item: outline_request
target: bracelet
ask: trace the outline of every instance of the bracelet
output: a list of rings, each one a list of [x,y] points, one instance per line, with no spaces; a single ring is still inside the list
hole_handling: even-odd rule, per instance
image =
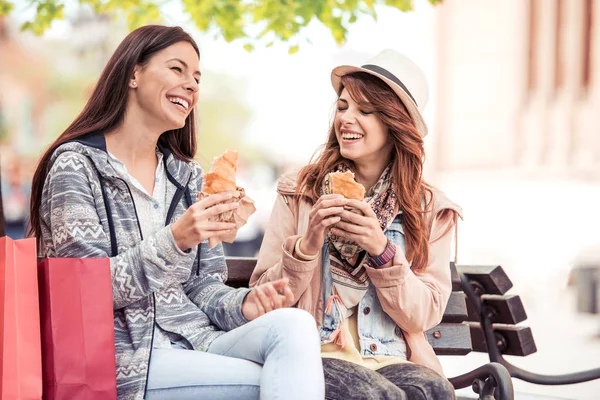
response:
[[[386,247],[382,254],[378,256],[373,256],[369,254],[368,261],[371,266],[376,268],[381,267],[390,262],[394,258],[396,251],[396,247],[388,238]]]
[[[296,254],[301,261],[310,261],[315,260],[318,256],[318,251],[316,254],[312,255],[307,255],[301,252],[300,249],[300,244],[302,240],[301,236],[296,242],[294,249],[295,254]]]

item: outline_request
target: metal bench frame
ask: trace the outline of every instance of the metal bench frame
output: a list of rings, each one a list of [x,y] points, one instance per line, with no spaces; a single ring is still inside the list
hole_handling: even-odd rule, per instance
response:
[[[600,379],[600,368],[560,375],[546,375],[534,373],[523,369],[516,366],[507,361],[502,355],[501,348],[506,345],[495,335],[492,323],[492,319],[494,312],[485,306],[482,297],[484,290],[481,285],[474,281],[469,279],[465,274],[459,272],[463,288],[468,300],[473,305],[480,319],[480,323],[484,332],[484,337],[486,342],[490,361],[501,365],[507,370],[510,376],[531,383],[543,385],[564,385],[580,383],[598,379]]]

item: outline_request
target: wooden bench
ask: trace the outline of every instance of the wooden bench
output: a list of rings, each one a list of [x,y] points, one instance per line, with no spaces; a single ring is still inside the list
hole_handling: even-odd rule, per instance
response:
[[[527,371],[512,364],[504,359],[504,355],[525,356],[536,352],[537,350],[531,329],[517,324],[527,319],[525,310],[519,296],[506,294],[513,285],[501,266],[458,266],[458,271],[467,300],[468,317],[465,322],[470,328],[473,351],[487,352],[491,362],[498,363],[505,367],[511,377],[523,380],[531,383],[545,385],[568,385],[600,379],[600,368],[562,375],[544,375]]]
[[[600,378],[600,368],[564,375],[543,375],[530,372],[515,366],[504,359],[504,355],[527,356],[537,351],[532,331],[529,327],[519,325],[528,318],[520,296],[506,293],[513,287],[512,283],[501,266],[470,266],[450,264],[453,291],[450,297],[441,323],[425,333],[427,338],[437,355],[466,355],[472,351],[488,353],[491,362],[468,373],[449,379],[456,389],[471,386],[480,399],[513,399],[514,395],[511,378],[517,378],[532,383],[547,385],[563,385],[584,382]],[[229,274],[228,284],[238,287],[247,286],[257,260],[249,258],[227,258]]]
[[[450,263],[453,291],[450,297],[441,323],[425,333],[436,354],[441,355],[465,355],[473,351],[486,351],[485,340],[482,335],[477,335],[481,328],[475,319],[472,311],[470,315],[460,275],[454,264]],[[479,394],[481,399],[489,398],[490,393],[496,392],[497,399],[513,399],[512,383],[507,370],[498,363],[490,363],[466,374],[449,379],[456,389],[472,386],[475,392]],[[236,287],[246,287],[256,263],[256,259],[228,257],[227,261],[229,273],[227,284]],[[486,283],[491,288],[500,284],[502,288],[506,287],[506,283],[502,283],[497,272],[484,270],[482,273],[488,277]],[[513,299],[509,304],[513,306],[518,302]]]

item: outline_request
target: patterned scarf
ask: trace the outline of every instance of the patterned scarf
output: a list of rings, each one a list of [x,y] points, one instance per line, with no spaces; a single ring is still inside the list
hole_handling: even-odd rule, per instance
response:
[[[368,254],[359,245],[352,241],[335,235],[330,232],[328,236],[329,240],[329,253],[334,292],[339,298],[345,307],[349,309],[357,305],[365,294],[369,286],[369,282],[365,267]],[[376,184],[366,194],[364,201],[368,203],[374,211],[379,221],[381,229],[385,231],[394,218],[397,211],[397,199],[391,184],[390,164],[383,172]],[[324,180],[322,187],[321,194],[331,194],[331,187],[328,174]],[[333,171],[344,172],[351,169],[347,164],[340,164]]]

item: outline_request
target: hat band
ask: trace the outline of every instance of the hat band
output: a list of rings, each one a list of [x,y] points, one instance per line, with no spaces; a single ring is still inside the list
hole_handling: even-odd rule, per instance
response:
[[[361,67],[361,68],[369,70],[381,75],[392,81],[401,87],[404,91],[413,101],[418,108],[418,104],[410,92],[402,82],[394,75],[385,69],[376,65],[368,64]]]

